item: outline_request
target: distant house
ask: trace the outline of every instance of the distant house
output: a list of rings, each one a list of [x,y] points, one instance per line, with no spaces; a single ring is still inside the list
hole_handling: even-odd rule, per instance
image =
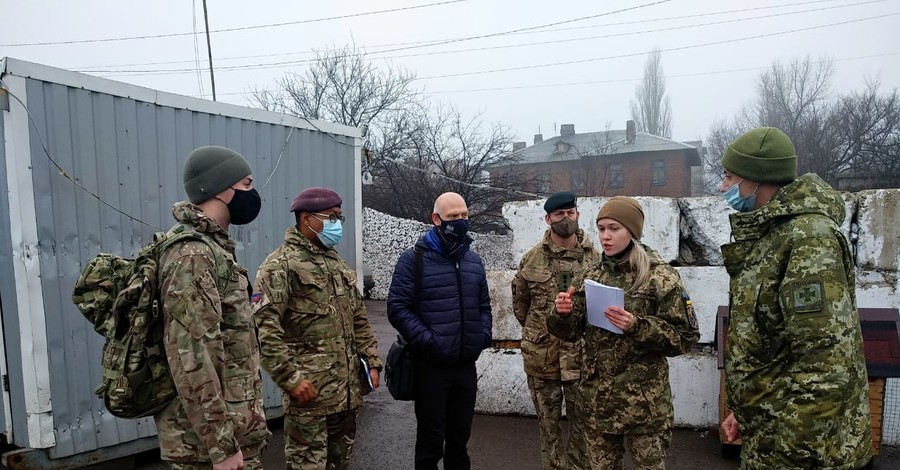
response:
[[[492,179],[503,172],[514,171],[528,174],[531,186],[522,190],[546,195],[557,191],[571,191],[582,196],[647,195],[673,197],[692,196],[692,168],[700,167],[701,161],[698,146],[685,144],[661,137],[635,131],[634,121],[628,121],[625,130],[612,130],[577,134],[573,124],[562,124],[560,135],[546,140],[539,134],[535,135],[534,144],[528,148],[524,142],[514,143],[514,156],[518,157],[518,163],[490,169]]]

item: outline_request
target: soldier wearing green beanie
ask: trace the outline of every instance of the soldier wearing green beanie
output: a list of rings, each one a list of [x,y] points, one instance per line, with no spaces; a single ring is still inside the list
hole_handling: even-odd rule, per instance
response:
[[[730,215],[733,242],[722,246],[725,267],[730,276],[730,314],[725,357],[727,405],[732,411],[721,424],[724,443],[742,438],[741,469],[782,469],[823,468],[853,470],[865,467],[871,458],[872,442],[867,376],[859,318],[855,300],[855,269],[849,245],[839,228],[845,217],[845,205],[840,195],[814,173],[796,176],[797,156],[790,138],[779,129],[764,126],[744,133],[728,146],[721,161],[725,170],[720,192],[737,212]]]
[[[178,398],[154,416],[162,457],[175,469],[187,468],[260,469],[261,450],[269,437],[263,405],[259,347],[248,289],[249,283],[245,269],[236,263],[234,242],[227,231],[230,224],[245,224],[254,220],[260,209],[260,197],[254,188],[250,165],[238,152],[224,147],[206,146],[195,149],[188,155],[183,172],[184,188],[189,200],[175,203],[172,210],[177,223],[168,231],[168,236],[179,234],[182,238],[172,242],[159,254],[159,287],[165,333],[163,342]]]

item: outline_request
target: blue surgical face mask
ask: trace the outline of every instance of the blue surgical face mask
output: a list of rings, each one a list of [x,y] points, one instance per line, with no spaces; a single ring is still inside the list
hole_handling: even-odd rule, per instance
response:
[[[332,221],[326,219],[323,223],[323,229],[321,232],[317,232],[317,236],[325,248],[331,248],[342,240],[342,224],[340,220]]]
[[[748,212],[754,209],[756,201],[756,188],[750,196],[743,198],[740,195],[740,184],[743,180],[743,179],[738,182],[727,189],[723,194],[723,196],[726,201],[731,207],[740,212]]]

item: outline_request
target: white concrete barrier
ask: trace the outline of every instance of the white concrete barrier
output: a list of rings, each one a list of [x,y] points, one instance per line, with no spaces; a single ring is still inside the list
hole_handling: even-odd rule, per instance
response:
[[[727,306],[729,299],[729,278],[724,266],[716,267],[681,267],[675,268],[680,274],[693,303],[697,317],[701,335],[700,342],[714,344],[716,340],[715,335],[716,318],[718,307],[722,305]]]

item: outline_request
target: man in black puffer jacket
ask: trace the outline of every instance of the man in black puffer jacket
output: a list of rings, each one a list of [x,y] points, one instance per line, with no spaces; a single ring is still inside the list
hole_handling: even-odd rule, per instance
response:
[[[468,248],[472,240],[467,234],[469,224],[467,204],[459,194],[447,192],[436,198],[432,220],[435,227],[418,241],[415,249],[406,250],[400,257],[395,268],[388,296],[388,317],[391,323],[416,350],[416,400],[417,436],[415,452],[415,469],[435,470],[442,457],[445,470],[470,469],[470,461],[467,451],[467,444],[471,431],[477,388],[475,361],[483,350],[491,345],[492,318],[489,294],[484,267],[479,256]],[[422,277],[419,282],[420,292],[415,293],[416,250],[422,252]]]

